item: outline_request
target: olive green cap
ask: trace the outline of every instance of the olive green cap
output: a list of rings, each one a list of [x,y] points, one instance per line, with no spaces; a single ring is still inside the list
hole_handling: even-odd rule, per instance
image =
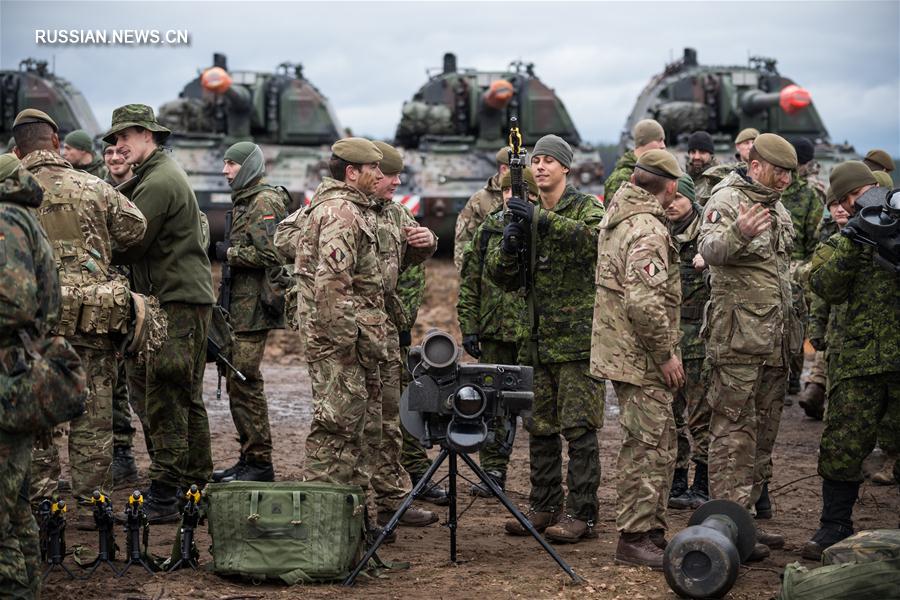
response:
[[[791,170],[797,169],[798,165],[798,160],[796,151],[793,145],[781,136],[771,133],[765,133],[758,136],[755,140],[753,146],[763,160],[778,167]]]
[[[752,128],[745,128],[739,132],[737,136],[734,141],[734,144],[738,144],[750,140],[754,140],[760,136],[759,130]]]
[[[509,165],[509,154],[510,150],[509,146],[505,146],[496,152],[496,161],[498,164],[502,164]]]
[[[64,144],[76,149],[86,152],[93,152],[93,145],[91,137],[85,130],[77,129],[65,136],[64,140]]]
[[[334,155],[350,163],[357,164],[366,164],[379,162],[383,157],[382,151],[371,141],[365,138],[353,137],[340,139],[332,145],[331,149]]]
[[[248,141],[242,141],[234,144],[227,149],[222,159],[231,161],[238,164],[243,165],[244,161],[252,154],[257,147],[255,143]]]
[[[637,122],[632,129],[632,133],[635,147],[640,147],[652,142],[664,140],[665,134],[663,127],[655,120],[651,119],[644,119]]]
[[[0,181],[5,180],[13,174],[20,165],[20,160],[13,154],[2,154],[0,157]]]
[[[679,178],[678,182],[677,193],[688,198],[691,202],[695,202],[696,200],[694,183],[691,177],[685,173]]]
[[[32,108],[28,108],[19,112],[14,121],[13,126],[13,130],[20,125],[32,123],[47,123],[53,128],[54,132],[58,132],[58,127],[54,120],[46,113],[40,110]]]
[[[879,186],[887,189],[891,189],[894,187],[892,178],[890,174],[886,171],[882,171],[872,171],[873,175],[878,183]]]
[[[114,143],[116,134],[130,127],[141,127],[153,132],[161,133],[163,142],[172,133],[169,129],[159,124],[154,114],[152,107],[142,104],[128,104],[115,109],[112,116],[112,123],[108,132],[104,135],[102,139],[110,143]]]
[[[872,149],[865,155],[864,162],[872,169],[882,169],[890,174],[895,168],[895,164],[893,160],[886,151],[878,149]]]
[[[574,155],[570,145],[562,137],[552,134],[544,136],[538,140],[533,149],[532,156],[544,155],[553,157],[565,167],[570,168]]]
[[[635,167],[655,175],[671,179],[678,179],[682,177],[683,173],[678,164],[677,160],[670,152],[660,149],[653,149],[644,153],[638,159]]]
[[[523,177],[530,193],[536,196],[540,194],[532,171],[530,167],[526,167],[523,172]],[[501,190],[507,188],[511,187],[511,174],[509,170],[501,177],[500,186]]]
[[[825,199],[826,207],[829,207],[837,202],[837,199],[834,197],[832,188],[829,186],[826,190],[825,195]]]
[[[840,202],[850,193],[866,185],[877,185],[877,180],[867,166],[862,161],[846,161],[834,167],[831,172],[829,180],[830,184],[829,190],[832,194],[836,202]]]
[[[382,152],[383,156],[379,164],[382,173],[386,175],[395,175],[401,173],[403,168],[403,158],[400,152],[394,147],[382,141],[373,141],[374,145]]]

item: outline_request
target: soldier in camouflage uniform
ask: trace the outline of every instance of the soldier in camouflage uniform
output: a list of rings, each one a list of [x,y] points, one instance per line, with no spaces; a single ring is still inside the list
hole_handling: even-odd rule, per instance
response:
[[[818,471],[823,480],[820,527],[803,549],[803,557],[818,561],[823,550],[853,533],[852,511],[863,479],[862,463],[875,446],[877,436],[886,445],[885,452],[898,452],[900,444],[900,277],[873,260],[873,248],[853,241],[847,236],[836,234],[817,248],[813,258],[810,285],[813,291],[832,306],[833,319],[828,332],[828,389],[829,404],[819,450]],[[835,167],[830,174],[830,185],[834,198],[851,215],[856,213],[856,199],[875,185],[876,180],[862,162],[848,161]],[[895,463],[893,471],[895,482],[900,482],[900,463]],[[847,227],[854,226],[852,217]]]
[[[747,128],[738,133],[735,139],[735,157],[737,162],[716,165],[706,170],[698,177],[694,177],[695,191],[696,200],[701,206],[705,206],[711,195],[714,188],[726,177],[732,172],[738,169],[746,170],[748,163],[749,151],[760,132],[754,128]]]
[[[79,129],[68,134],[64,139],[62,155],[74,168],[81,170],[101,179],[106,179],[109,173],[103,157],[94,154],[93,140],[86,131]]]
[[[707,170],[719,164],[715,156],[715,146],[711,135],[705,131],[695,131],[688,137],[687,153],[685,167],[686,174],[692,179],[692,183],[702,175]]]
[[[231,267],[231,281],[228,298],[219,297],[219,304],[227,307],[234,332],[230,361],[247,378],[242,382],[230,368],[225,371],[230,410],[240,445],[240,458],[235,466],[214,475],[213,481],[273,481],[272,442],[265,391],[260,366],[270,330],[284,327],[283,307],[277,305],[282,290],[273,284],[274,276],[281,267],[281,259],[273,244],[274,228],[285,216],[286,193],[265,182],[265,161],[261,148],[252,142],[238,142],[225,151],[223,172],[232,190],[232,218],[228,241],[216,243],[216,257]]]
[[[465,350],[480,362],[499,364],[516,364],[525,311],[524,303],[520,295],[503,291],[486,275],[484,266],[489,247],[497,247],[501,243],[504,224],[504,213],[502,204],[477,228],[474,236],[464,251],[461,271],[457,312]],[[498,420],[494,427],[495,440],[479,449],[479,459],[481,466],[500,488],[504,489],[511,448],[506,448],[502,442],[507,436],[506,423]],[[539,192],[531,170],[526,167],[524,174],[531,202],[537,202]],[[511,177],[508,171],[500,181],[504,204],[512,197]],[[480,482],[471,488],[476,495],[493,498],[493,492]]]
[[[880,171],[892,174],[895,169],[895,164],[889,153],[880,149],[871,149],[866,155],[863,160],[864,164],[874,173]]]
[[[462,269],[463,253],[468,242],[472,240],[476,229],[487,217],[503,204],[500,181],[504,174],[508,171],[509,157],[509,147],[503,147],[496,153],[497,173],[492,176],[481,190],[472,195],[457,217],[455,229],[454,252],[454,263],[458,272]]]
[[[125,249],[141,242],[148,224],[136,206],[106,183],[91,175],[75,169],[55,151],[58,146],[57,127],[51,118],[41,111],[27,110],[18,115],[14,128],[17,139],[16,153],[22,158],[22,167],[30,171],[46,191],[38,212],[40,221],[53,245],[62,293],[62,311],[54,333],[63,336],[77,348],[89,378],[88,412],[70,422],[69,455],[73,494],[80,504],[88,502],[94,490],[112,491],[111,465],[113,454],[112,423],[112,397],[117,375],[116,344],[127,331],[131,318],[130,294],[127,282],[110,269],[113,248]],[[34,475],[36,481],[52,482],[52,474],[60,472],[55,444],[35,453]],[[76,514],[78,528],[90,528],[94,525],[88,510],[77,509]],[[49,495],[50,489],[35,490],[35,496]]]
[[[793,231],[789,212],[779,202],[780,193],[790,184],[792,171],[797,167],[796,151],[785,139],[773,134],[764,134],[755,139],[747,171],[737,169],[716,186],[705,208],[698,246],[711,274],[711,309],[708,315],[709,339],[707,343],[707,358],[712,372],[708,398],[712,411],[710,424],[709,469],[710,497],[729,499],[749,508],[755,505],[772,474],[771,453],[779,427],[786,387],[790,353],[798,350],[802,341],[792,308],[790,271]],[[782,547],[784,537],[759,530],[758,541],[767,547]],[[765,558],[768,549],[759,546],[752,558]]]
[[[527,517],[547,538],[563,542],[575,542],[593,535],[598,512],[597,491],[600,479],[599,449],[597,435],[603,419],[603,384],[589,375],[590,327],[594,296],[591,273],[596,262],[598,227],[605,211],[595,196],[581,193],[565,181],[574,154],[568,144],[558,136],[548,135],[537,141],[530,161],[541,196],[538,205],[514,197],[507,206],[514,219],[504,227],[503,242],[488,251],[485,267],[488,276],[505,291],[513,292],[522,288],[528,308],[519,363],[534,366],[534,403],[532,413],[524,422],[530,436],[531,506]],[[567,440],[569,453],[567,484],[569,494],[563,517],[561,435]],[[506,531],[514,535],[528,535],[516,520],[506,522]],[[523,273],[527,273],[529,285],[523,287]]]
[[[616,528],[620,534],[615,556],[616,563],[646,566],[662,571],[667,523],[666,508],[675,456],[675,428],[672,405],[672,390],[684,386],[684,372],[679,355],[679,307],[681,296],[678,253],[666,226],[665,210],[675,199],[681,171],[674,156],[664,150],[651,150],[639,157],[632,178],[613,197],[600,227],[596,273],[596,297],[594,305],[590,368],[594,377],[610,379],[619,402],[623,442],[617,459],[617,505]]]
[[[653,119],[644,119],[633,125],[632,136],[635,148],[624,153],[617,161],[613,170],[604,182],[604,197],[608,199],[612,198],[617,190],[625,183],[629,181],[634,170],[637,159],[644,153],[652,149],[665,149],[665,133],[661,125]]]

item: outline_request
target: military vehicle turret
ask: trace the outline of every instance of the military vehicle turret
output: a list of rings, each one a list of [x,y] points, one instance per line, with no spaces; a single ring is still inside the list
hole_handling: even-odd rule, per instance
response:
[[[283,186],[292,194],[295,208],[317,187],[322,177],[327,175],[331,144],[345,134],[327,98],[305,78],[300,63],[282,62],[274,72],[246,71],[229,71],[224,54],[214,54],[212,66],[203,70],[183,88],[178,98],[160,106],[158,119],[174,132],[167,142],[172,149],[174,159],[185,169],[201,208],[209,216],[212,239],[221,239],[224,233],[224,215],[230,207],[230,189],[221,173],[223,153],[233,142],[251,140],[260,145],[266,159],[267,179],[272,185]]]
[[[506,70],[492,71],[458,69],[455,54],[446,53],[442,69],[427,71],[428,81],[403,105],[401,119],[395,134],[395,143],[404,149],[405,169],[402,186],[398,191],[403,201],[425,225],[436,231],[440,237],[442,248],[452,247],[456,216],[472,194],[482,187],[496,171],[496,151],[507,143],[509,117],[517,116],[528,148],[545,134],[558,134],[570,143],[576,152],[569,179],[584,192],[602,194],[603,166],[599,153],[583,141],[561,99],[536,75],[532,63],[512,62]]]

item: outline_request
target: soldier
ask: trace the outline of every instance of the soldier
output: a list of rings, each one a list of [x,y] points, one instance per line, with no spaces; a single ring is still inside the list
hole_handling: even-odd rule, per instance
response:
[[[716,165],[694,178],[696,199],[701,206],[705,205],[712,193],[714,187],[731,172],[739,168],[746,170],[749,153],[755,140],[761,134],[756,128],[746,128],[739,132],[735,139],[735,158],[739,162]]]
[[[712,411],[710,423],[709,470],[710,497],[729,499],[749,508],[755,505],[772,474],[771,455],[780,422],[786,388],[790,353],[798,350],[801,344],[799,325],[793,315],[790,282],[790,256],[794,231],[789,214],[778,199],[790,183],[797,161],[793,146],[776,134],[761,134],[750,149],[748,168],[738,168],[713,189],[713,194],[705,208],[699,239],[699,250],[711,272],[711,309],[708,316],[707,358],[712,371],[708,398]],[[768,548],[782,547],[784,540],[782,536],[758,530],[758,546],[752,558],[759,559],[768,555]]]
[[[214,475],[213,481],[273,481],[272,443],[264,385],[260,367],[270,329],[284,328],[284,309],[277,304],[284,292],[273,283],[275,274],[281,267],[281,260],[273,244],[275,225],[285,217],[285,192],[265,182],[265,160],[261,149],[254,143],[246,141],[234,144],[225,151],[223,172],[232,190],[232,218],[228,241],[216,243],[216,257],[231,267],[231,280],[228,298],[219,297],[219,303],[228,309],[234,333],[230,360],[245,377],[245,382],[236,377],[232,369],[226,369],[226,381],[231,415],[239,436],[240,458],[235,466]]]
[[[817,248],[812,264],[810,283],[812,290],[833,307],[833,320],[828,335],[828,370],[829,404],[819,450],[818,473],[823,478],[820,526],[802,552],[804,558],[819,560],[823,550],[853,534],[852,512],[863,477],[862,463],[875,446],[877,436],[896,445],[900,442],[900,280],[895,271],[886,269],[873,260],[873,249],[844,235],[835,235]],[[837,201],[851,216],[857,213],[856,200],[877,182],[863,162],[848,161],[835,167],[830,174],[830,190]],[[900,463],[894,463],[893,479],[900,482]],[[885,447],[885,451],[896,452],[898,448]],[[852,227],[856,221],[852,218],[847,227]]]
[[[532,415],[524,421],[529,434],[531,486],[529,520],[552,541],[573,542],[598,535],[593,531],[598,515],[597,491],[600,479],[599,447],[596,430],[603,426],[603,384],[589,375],[590,329],[594,292],[591,273],[596,261],[598,227],[605,211],[595,196],[581,193],[565,181],[574,155],[569,145],[557,135],[546,135],[537,142],[532,153],[531,166],[541,196],[538,205],[513,197],[507,206],[514,219],[505,226],[502,243],[488,251],[485,268],[490,278],[507,292],[521,290],[526,294],[527,318],[518,362],[534,366],[534,403]],[[569,455],[567,482],[569,494],[563,515],[564,495],[562,487],[561,434],[567,440]],[[504,527],[512,535],[528,535],[518,522],[510,519]],[[527,277],[528,285],[523,287],[523,273]],[[519,245],[528,237],[527,248]]]
[[[399,414],[402,371],[406,369],[401,362],[400,333],[411,331],[413,322],[398,289],[399,275],[410,267],[421,263],[433,254],[437,247],[437,237],[428,229],[419,225],[407,208],[393,201],[403,167],[403,158],[398,150],[383,142],[373,142],[383,155],[379,165],[384,176],[377,184],[371,197],[374,203],[385,306],[388,317],[386,342],[389,359],[379,364],[380,392],[377,384],[379,378],[374,379],[375,385],[370,381],[370,394],[377,397],[380,393],[381,401],[369,401],[369,411],[380,409],[380,416],[367,417],[366,426],[367,461],[380,525],[386,525],[407,493],[400,461],[402,444]],[[434,512],[410,507],[403,516],[399,524],[419,527],[429,525],[437,521],[438,517]],[[373,428],[380,421],[380,429]]]
[[[878,183],[878,185],[887,189],[893,189],[894,187],[893,181],[890,175],[887,171],[880,170],[871,171],[872,173]]]
[[[525,306],[519,294],[506,292],[495,284],[485,273],[484,264],[489,248],[499,246],[502,240],[504,213],[501,209],[512,196],[511,175],[507,171],[499,182],[503,195],[503,205],[496,210],[477,228],[474,236],[464,251],[460,280],[457,314],[463,336],[463,346],[468,354],[484,363],[505,364],[516,364],[519,345],[521,324],[525,314]],[[505,423],[497,421],[494,428],[495,440],[479,449],[479,459],[481,466],[500,488],[504,489],[511,448],[504,447],[503,442],[507,435]],[[537,202],[539,193],[531,168],[525,168],[524,175],[531,202]],[[485,497],[493,497],[493,493],[480,481],[472,487],[473,494]]]
[[[624,435],[617,461],[617,504],[616,527],[620,534],[615,556],[616,563],[647,566],[654,570],[662,570],[667,526],[666,509],[675,456],[675,428],[672,406],[672,390],[683,387],[685,375],[679,355],[679,307],[681,296],[678,255],[666,226],[665,211],[675,199],[681,171],[674,156],[664,150],[651,150],[639,157],[630,181],[622,186],[612,199],[600,227],[597,262],[590,368],[594,377],[610,379],[619,402],[620,420]]]
[[[718,162],[715,157],[715,148],[712,136],[707,131],[695,131],[688,137],[688,151],[686,163],[686,170],[688,175],[692,178],[692,182],[708,169],[716,166]]]
[[[503,200],[499,183],[504,174],[508,171],[509,157],[509,147],[503,147],[496,153],[497,172],[488,181],[483,188],[472,195],[457,217],[455,232],[454,251],[454,263],[459,273],[462,266],[462,256],[466,245],[473,237],[475,230],[486,218],[490,214],[503,204]]]
[[[17,138],[17,154],[22,160],[22,167],[30,171],[46,190],[39,211],[39,219],[53,245],[61,285],[62,303],[60,319],[53,333],[63,336],[77,348],[90,379],[86,413],[70,422],[69,458],[73,494],[80,504],[88,503],[95,489],[109,493],[112,487],[111,464],[113,455],[112,422],[112,397],[117,375],[116,344],[127,331],[131,318],[130,292],[126,280],[110,271],[113,248],[126,249],[140,242],[147,228],[147,221],[137,207],[106,183],[89,174],[75,169],[55,151],[59,146],[56,123],[44,112],[27,108],[17,116],[13,129]],[[52,445],[35,456],[35,479],[51,478],[59,471],[57,449]],[[92,528],[93,521],[88,510],[76,509],[75,515],[78,528]]]
[[[124,158],[118,151],[115,145],[110,144],[103,142],[104,146],[103,153],[103,158],[107,168],[108,172],[106,179],[107,182],[114,186],[120,185],[133,177],[132,166],[126,162]]]
[[[879,149],[873,149],[868,152],[864,158],[863,163],[872,171],[883,171],[892,174],[895,168],[895,164],[892,158],[886,151]]]
[[[629,181],[635,167],[636,161],[643,153],[653,149],[665,149],[665,133],[662,126],[656,121],[652,119],[643,119],[635,124],[632,130],[633,143],[635,147],[633,151],[626,151],[618,160],[612,172],[604,182],[604,197],[611,199],[620,186]]]
[[[93,140],[86,131],[79,129],[71,132],[64,138],[62,156],[75,168],[84,171],[101,179],[106,179],[108,172],[103,157],[94,155]]]
[[[666,210],[671,233],[680,257],[681,296],[680,325],[682,336],[680,344],[681,357],[685,374],[685,385],[674,393],[673,409],[677,435],[677,455],[672,486],[667,507],[678,509],[697,508],[708,499],[707,457],[709,442],[710,407],[707,400],[708,370],[704,368],[705,345],[700,335],[705,305],[709,299],[708,269],[696,246],[701,224],[702,209],[695,201],[693,183],[689,175],[685,174],[679,179],[676,198]],[[694,482],[688,488],[688,470],[691,459],[695,464]],[[691,451],[691,438],[694,446],[693,457]]]
[[[144,504],[151,523],[176,522],[179,518],[179,487],[186,489],[193,484],[201,485],[209,479],[212,467],[208,419],[202,397],[202,383],[206,354],[206,338],[213,300],[211,269],[203,242],[199,207],[184,171],[160,148],[171,132],[156,121],[152,108],[141,104],[128,104],[113,111],[111,128],[102,139],[114,145],[133,169],[135,180],[126,192],[147,218],[149,226],[142,242],[130,250],[115,254],[116,262],[130,265],[135,291],[156,296],[168,321],[166,341],[160,350],[148,358],[146,369],[129,369],[129,390],[135,399],[135,406],[144,410],[151,446],[150,488]]]

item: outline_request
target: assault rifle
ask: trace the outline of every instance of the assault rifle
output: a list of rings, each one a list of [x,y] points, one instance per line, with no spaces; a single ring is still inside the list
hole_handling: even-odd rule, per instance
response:
[[[231,268],[226,259],[221,262],[221,275],[218,299],[213,309],[207,340],[207,362],[216,362],[219,368],[217,392],[217,399],[221,398],[221,381],[224,368],[230,368],[241,382],[246,381],[246,377],[225,357],[230,350],[233,340],[233,331],[229,322],[232,278]],[[224,246],[230,247],[233,213],[229,210],[225,217],[225,231]]]

